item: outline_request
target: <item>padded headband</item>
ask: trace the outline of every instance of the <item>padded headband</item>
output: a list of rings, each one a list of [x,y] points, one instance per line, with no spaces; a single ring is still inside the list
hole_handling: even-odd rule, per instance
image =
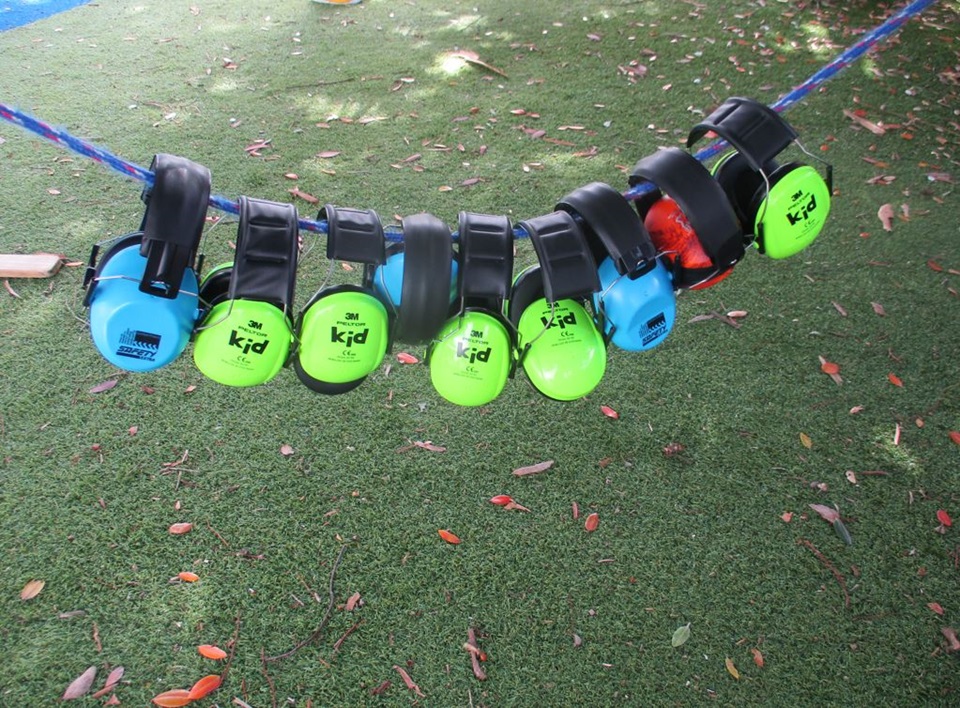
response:
[[[708,132],[712,131],[725,140],[746,159],[754,170],[761,171],[776,156],[799,136],[794,128],[769,106],[750,98],[732,97],[725,101],[708,116],[691,130],[686,143],[689,148]]]
[[[562,299],[586,297],[600,288],[595,260],[579,225],[567,211],[556,211],[521,222],[521,226],[530,236],[541,267],[544,297],[552,304]]]
[[[420,213],[402,219],[404,265],[398,321],[398,336],[408,341],[419,342],[430,340],[437,334],[447,316],[450,304],[450,283],[452,268],[451,235],[448,226],[432,214]]]
[[[564,197],[556,204],[555,209],[565,211],[580,217],[586,227],[585,234],[592,243],[594,259],[599,261],[608,254],[620,275],[628,275],[640,270],[656,258],[656,249],[643,223],[626,198],[618,191],[605,183],[594,182],[577,189]]]
[[[156,154],[151,164],[155,179],[152,187],[145,189],[142,196],[147,205],[141,227],[143,235],[139,252],[148,260],[139,288],[144,293],[171,299],[178,295],[185,270],[193,266],[204,225],[211,188],[211,174],[206,167],[181,157],[165,154]]]
[[[462,298],[494,299],[500,305],[509,296],[513,269],[513,233],[509,217],[478,214],[462,211],[459,215],[459,253],[461,266],[460,277],[460,294]]]
[[[319,211],[318,220],[326,220],[328,224],[327,249],[326,254],[328,259],[354,262],[374,266],[382,264],[385,260],[384,234],[382,224],[375,211],[337,207],[328,203]]]
[[[653,192],[643,196],[637,203],[637,210],[645,214],[653,202],[660,198],[663,191],[676,202],[690,223],[704,250],[718,268],[724,268],[739,261],[745,255],[741,229],[727,195],[705,167],[693,156],[679,148],[672,147],[660,150],[641,159],[634,168],[629,180],[631,187],[643,181],[651,182],[656,188]]]
[[[235,260],[228,295],[229,299],[246,299],[273,303],[288,311],[293,302],[298,250],[298,217],[296,208],[292,205],[245,197],[239,199],[240,219],[238,229]]]

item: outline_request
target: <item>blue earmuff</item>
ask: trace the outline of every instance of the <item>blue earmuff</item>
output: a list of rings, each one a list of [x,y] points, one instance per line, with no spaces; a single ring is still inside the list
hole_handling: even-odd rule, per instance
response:
[[[196,254],[204,223],[210,191],[210,174],[207,168],[180,157],[158,154],[151,165],[155,178],[153,186],[144,191],[143,198],[147,205],[140,231],[119,238],[97,263],[98,245],[93,247],[84,281],[85,290],[84,305],[89,307],[89,325],[95,347],[107,361],[121,369],[137,372],[154,370],[173,362],[187,346],[199,309],[198,285],[195,269]]]

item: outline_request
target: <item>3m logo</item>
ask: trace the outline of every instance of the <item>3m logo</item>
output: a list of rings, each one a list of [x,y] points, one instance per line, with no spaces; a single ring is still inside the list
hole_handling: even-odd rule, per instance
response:
[[[250,320],[247,326],[251,329],[260,331],[263,327],[262,323],[258,322],[254,320]]]
[[[468,359],[470,364],[478,362],[483,363],[488,362],[492,352],[492,347],[488,347],[484,349],[473,346],[469,346],[468,340],[457,340],[457,358],[461,358]]]
[[[794,226],[808,219],[810,214],[817,210],[818,205],[814,194],[807,195],[800,191],[792,195],[792,207],[786,214],[789,224]]]
[[[366,328],[359,332],[339,330],[336,326],[331,326],[331,342],[345,344],[346,347],[350,348],[353,344],[362,345],[367,343],[369,328]]]
[[[348,312],[344,314],[344,319],[350,321],[357,321],[360,317],[359,313],[355,312]]]
[[[469,337],[472,339],[483,339],[484,337],[484,333],[479,331],[473,330],[469,333]]]
[[[547,317],[541,317],[541,321],[544,327],[550,329],[558,326],[561,330],[566,328],[568,326],[575,326],[577,322],[575,314],[571,312],[565,315],[554,316],[552,320]]]
[[[162,338],[161,335],[137,330],[125,330],[120,337],[120,345],[115,353],[119,356],[148,361],[154,361],[158,352]]]
[[[269,343],[269,338],[258,342],[249,337],[239,336],[238,330],[233,329],[229,339],[229,345],[241,349],[244,354],[254,353],[255,354],[263,354]]]

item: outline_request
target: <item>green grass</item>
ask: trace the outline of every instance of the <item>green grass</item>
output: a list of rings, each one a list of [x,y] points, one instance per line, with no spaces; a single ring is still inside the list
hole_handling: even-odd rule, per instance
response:
[[[201,705],[364,705],[953,705],[960,692],[957,654],[946,653],[941,627],[958,625],[958,532],[935,533],[938,508],[960,519],[960,449],[947,435],[960,427],[960,279],[927,263],[958,270],[955,184],[928,180],[930,172],[957,174],[957,2],[944,2],[789,112],[806,145],[835,164],[837,192],[828,228],[804,254],[779,262],[751,253],[723,284],[680,296],[678,324],[664,345],[641,356],[611,349],[607,375],[590,397],[567,404],[544,400],[519,374],[497,401],[481,409],[460,409],[439,399],[423,366],[383,368],[349,396],[319,398],[287,371],[258,389],[233,390],[204,379],[187,356],[154,374],[117,374],[90,344],[80,303],[81,268],[67,268],[51,280],[11,281],[19,299],[0,291],[0,636],[4,649],[0,705],[51,705],[87,666],[127,668],[117,698],[132,706],[221,669],[196,655],[199,643],[227,645],[240,622],[235,656],[224,686]],[[298,1],[139,3],[106,0],[0,35],[0,98],[145,166],[158,151],[183,155],[212,169],[214,192],[287,201],[294,183],[323,202],[376,209],[384,219],[426,210],[453,224],[460,209],[526,218],[550,211],[560,196],[594,179],[626,188],[625,169],[660,146],[679,144],[702,114],[731,94],[773,101],[886,16],[890,4],[783,3],[551,2],[367,2],[343,9]],[[140,186],[6,124],[0,126],[0,252],[56,251],[84,261],[92,242],[135,229],[141,216]],[[280,654],[311,635],[324,617],[333,569],[337,605],[358,591],[365,603],[351,614],[336,609],[319,639],[264,671],[260,656]],[[304,304],[327,272],[321,247],[300,263],[297,300]],[[441,56],[456,48],[472,50],[507,77],[474,66],[444,74]],[[854,542],[849,548],[807,506],[838,504]],[[462,644],[471,625],[479,631],[488,681],[475,680]],[[226,260],[235,226],[214,229],[204,244],[209,263]],[[855,108],[893,128],[880,137],[854,125],[842,111]],[[911,209],[886,233],[875,213],[886,202]],[[486,502],[497,493],[510,493],[532,513],[507,512]],[[515,479],[512,469],[551,458],[556,465],[542,475]],[[571,503],[602,518],[592,535],[571,514]],[[747,310],[739,328],[695,315]],[[850,605],[834,575],[800,540],[812,542],[844,578]],[[392,666],[404,666],[428,697],[417,701]],[[819,371],[819,355],[841,364],[842,386]],[[24,603],[18,593],[31,578],[47,581],[39,597]],[[528,138],[520,127],[540,128],[573,146]],[[635,84],[619,69],[633,61],[648,67]],[[182,569],[199,573],[197,585],[168,583]],[[673,649],[673,630],[689,622],[690,641]],[[272,141],[259,159],[243,151],[258,138]],[[196,524],[185,537],[166,533],[176,520]],[[518,269],[535,258],[526,242],[518,244]],[[115,389],[90,395],[93,385],[116,376]],[[440,527],[464,539],[458,547],[442,543]],[[428,439],[446,452],[404,448]],[[867,182],[883,173],[897,178],[886,186]],[[619,411],[619,421],[602,416],[601,404]],[[360,621],[336,653],[334,642]]]

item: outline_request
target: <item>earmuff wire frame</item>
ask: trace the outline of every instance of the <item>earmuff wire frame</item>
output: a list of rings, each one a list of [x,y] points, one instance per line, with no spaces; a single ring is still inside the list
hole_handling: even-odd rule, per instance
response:
[[[518,365],[522,365],[525,358],[534,343],[547,332],[554,321],[556,312],[555,314],[556,303],[548,301],[550,308],[550,317],[540,332],[529,341],[524,343],[522,348],[519,353],[517,361]]]

